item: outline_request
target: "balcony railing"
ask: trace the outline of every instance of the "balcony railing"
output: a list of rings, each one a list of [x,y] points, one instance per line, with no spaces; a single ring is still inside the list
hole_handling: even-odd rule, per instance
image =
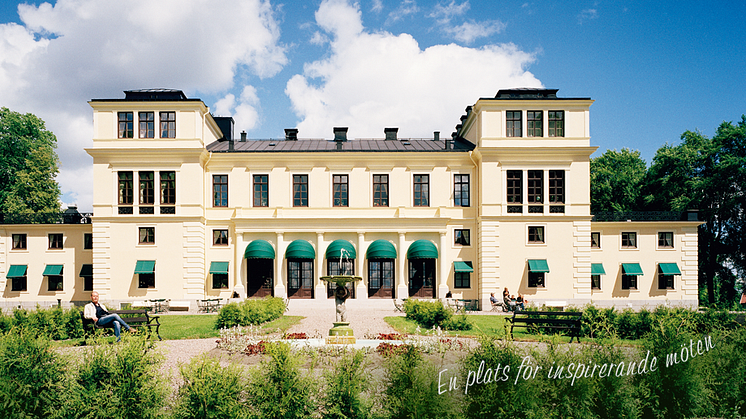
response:
[[[0,224],[90,224],[92,219],[92,213],[82,213],[76,211],[76,212],[47,213],[25,214],[14,214],[0,213]]]

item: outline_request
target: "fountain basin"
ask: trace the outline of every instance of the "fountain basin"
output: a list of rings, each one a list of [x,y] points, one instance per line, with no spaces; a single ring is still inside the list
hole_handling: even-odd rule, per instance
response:
[[[335,343],[330,343],[327,341],[329,338],[324,339],[315,338],[311,339],[300,339],[284,340],[284,342],[288,342],[295,349],[306,347],[310,348],[327,347],[343,347],[355,349],[371,348],[375,349],[381,343],[388,343],[394,345],[401,345],[405,343],[400,340],[388,340],[366,339],[358,339],[353,343],[349,344]]]

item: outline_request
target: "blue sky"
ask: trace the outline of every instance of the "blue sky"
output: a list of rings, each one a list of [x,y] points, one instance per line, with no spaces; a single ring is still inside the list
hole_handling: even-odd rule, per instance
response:
[[[235,116],[237,131],[247,130],[249,138],[282,138],[284,128],[298,127],[302,138],[331,138],[333,126],[350,126],[350,137],[382,137],[385,126],[398,126],[402,137],[430,137],[435,130],[450,135],[465,107],[481,97],[492,97],[499,88],[538,86],[557,89],[562,97],[590,97],[596,101],[591,108],[591,143],[600,147],[594,157],[609,149],[629,148],[640,151],[649,165],[656,150],[665,143],[677,143],[684,130],[699,130],[710,137],[722,121],[737,121],[746,111],[746,5],[742,2],[692,2],[580,1],[576,2],[364,0],[354,3],[344,0],[285,2],[254,0],[60,0],[53,3],[0,3],[0,106],[39,115],[58,136],[63,202],[91,210],[91,159],[82,149],[91,145],[91,111],[86,101],[95,98],[121,98],[125,89],[160,87],[183,89],[188,96],[202,98],[215,114]]]

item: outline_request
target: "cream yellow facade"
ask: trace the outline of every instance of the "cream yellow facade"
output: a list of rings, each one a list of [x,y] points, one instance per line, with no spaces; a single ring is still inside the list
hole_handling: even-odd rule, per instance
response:
[[[382,140],[346,139],[346,128],[330,128],[333,140],[297,140],[297,130],[286,130],[286,138],[267,140],[234,139],[232,119],[213,117],[202,100],[186,98],[180,91],[156,90],[127,91],[124,99],[92,99],[94,129],[93,146],[86,151],[93,157],[94,195],[92,224],[69,226],[68,239],[76,243],[84,230],[92,234],[93,250],[74,245],[65,250],[65,281],[72,281],[80,264],[92,264],[92,285],[106,301],[119,302],[161,298],[191,301],[207,298],[256,297],[267,295],[324,300],[330,295],[320,276],[347,273],[363,278],[356,284],[354,298],[443,298],[447,294],[476,301],[488,310],[490,292],[500,296],[504,288],[537,304],[577,305],[591,302],[606,306],[697,305],[697,220],[596,222],[590,212],[590,155],[598,148],[590,145],[590,98],[558,98],[554,89],[501,90],[496,97],[480,99],[468,109],[450,139],[401,139],[388,127]],[[42,248],[21,253],[9,249],[12,231],[34,231],[41,237],[58,225],[2,225],[0,268],[5,276],[11,264],[25,264],[36,282],[43,262],[31,255],[52,256]],[[65,282],[64,292],[42,293],[36,285],[24,293],[3,293],[5,306],[36,301],[84,301],[88,291]],[[666,272],[664,288],[658,286],[661,268]],[[643,271],[631,275],[633,263]],[[600,264],[606,274],[594,276]],[[672,263],[681,272],[671,275]]]

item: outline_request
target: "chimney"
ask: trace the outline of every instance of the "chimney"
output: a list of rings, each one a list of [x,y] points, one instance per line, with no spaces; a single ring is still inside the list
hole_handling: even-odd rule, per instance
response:
[[[440,139],[440,132],[438,131],[434,131],[434,136],[433,141],[439,141]]]
[[[347,140],[347,135],[348,127],[335,127],[333,128],[334,134],[334,141],[341,142],[346,142]]]
[[[297,139],[298,129],[296,128],[287,128],[283,131],[285,131],[285,140],[288,141],[297,141],[298,137]]]
[[[234,121],[232,117],[213,117],[213,118],[221,131],[222,135],[221,140],[233,140],[234,125]]]
[[[385,138],[385,140],[397,140],[397,138],[398,128],[384,128]]]
[[[246,142],[247,138],[247,134],[246,131],[242,131],[240,135],[241,135],[240,140],[242,142]]]

